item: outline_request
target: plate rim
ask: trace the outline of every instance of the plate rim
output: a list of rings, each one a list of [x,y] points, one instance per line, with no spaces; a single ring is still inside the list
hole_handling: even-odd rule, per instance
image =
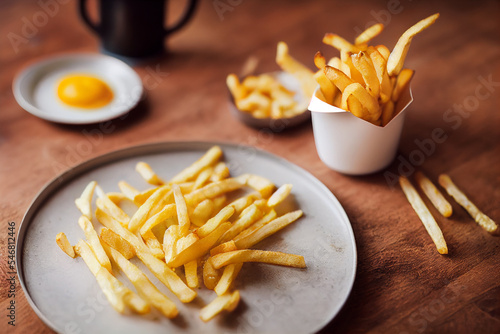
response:
[[[144,93],[144,89],[141,78],[136,71],[122,60],[106,55],[89,52],[70,52],[66,53],[62,53],[40,59],[27,65],[17,72],[12,83],[12,89],[14,97],[16,101],[22,109],[39,118],[56,123],[63,124],[74,124],[78,125],[87,124],[94,124],[114,119],[125,114],[137,106],[141,99]],[[73,120],[69,118],[62,118],[48,114],[41,109],[29,102],[21,92],[21,85],[26,76],[34,71],[39,71],[49,65],[70,59],[77,59],[82,58],[93,59],[97,61],[105,59],[116,63],[125,68],[134,78],[140,90],[139,94],[134,94],[130,103],[121,108],[116,108],[116,111],[104,117],[93,114],[96,116],[80,120]]]
[[[310,332],[319,332],[336,317],[349,298],[353,288],[357,271],[357,246],[351,223],[341,203],[326,185],[308,171],[280,156],[257,147],[232,142],[216,141],[168,141],[164,142],[155,142],[130,146],[110,151],[79,163],[49,180],[39,191],[29,205],[22,219],[18,229],[16,243],[16,272],[24,295],[30,306],[37,316],[49,327],[57,333],[59,329],[41,311],[33,301],[24,281],[24,273],[22,263],[24,240],[28,229],[33,217],[37,213],[41,206],[57,189],[91,169],[95,169],[110,163],[131,157],[136,153],[148,154],[186,150],[206,149],[218,144],[224,151],[224,146],[235,149],[242,148],[252,149],[263,155],[280,163],[291,167],[304,175],[317,186],[323,189],[340,214],[347,229],[353,249],[352,275],[348,278],[350,282],[348,290],[343,299],[332,311],[325,321],[320,324]]]

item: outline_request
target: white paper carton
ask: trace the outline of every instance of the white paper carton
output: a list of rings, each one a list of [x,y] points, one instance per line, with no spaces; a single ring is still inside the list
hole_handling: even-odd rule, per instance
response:
[[[320,158],[329,168],[345,174],[358,175],[374,173],[388,166],[394,158],[397,150],[407,108],[413,100],[411,90],[409,86],[401,96],[395,107],[397,114],[385,127],[378,126],[359,118],[344,110],[328,104],[316,97],[316,92],[312,98],[308,108],[311,112],[314,136],[317,151]]]

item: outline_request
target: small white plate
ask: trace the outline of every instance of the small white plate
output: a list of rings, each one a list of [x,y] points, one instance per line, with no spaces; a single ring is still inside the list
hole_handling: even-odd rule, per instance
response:
[[[101,122],[112,119],[125,114],[138,104],[142,96],[143,90],[141,79],[133,69],[123,62],[113,57],[90,53],[88,54],[67,54],[46,59],[30,66],[17,75],[13,83],[13,92],[16,100],[21,107],[30,113],[38,117],[49,121],[68,124],[88,124]],[[107,105],[101,108],[87,109],[72,107],[63,103],[57,96],[57,85],[62,78],[71,74],[86,74],[96,76],[108,84],[114,93],[113,100]]]

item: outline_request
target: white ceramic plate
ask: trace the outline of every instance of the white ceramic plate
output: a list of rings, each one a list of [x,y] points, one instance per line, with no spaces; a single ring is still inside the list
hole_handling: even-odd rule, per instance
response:
[[[143,90],[141,79],[133,69],[123,62],[115,58],[97,54],[67,54],[50,58],[36,63],[25,69],[16,76],[13,83],[13,92],[16,100],[21,107],[33,115],[49,121],[68,124],[88,124],[101,122],[115,118],[126,113],[136,106],[142,96]],[[113,91],[115,98],[106,106],[90,110],[68,106],[59,100],[57,96],[57,85],[64,76],[77,73],[82,73],[96,76],[108,84]]]
[[[72,260],[57,247],[55,240],[56,233],[65,232],[72,244],[85,237],[77,222],[80,214],[73,203],[90,180],[95,180],[107,191],[118,191],[117,182],[124,179],[141,190],[149,187],[133,169],[138,161],[148,162],[157,173],[167,179],[199,158],[213,143],[163,143],[134,147],[110,153],[84,163],[68,171],[47,185],[38,195],[27,212],[20,227],[17,248],[18,274],[27,299],[40,318],[49,326],[58,332],[77,333],[312,333],[321,329],[338,313],[351,291],[356,271],[356,246],[350,223],[340,203],[323,184],[306,171],[281,158],[251,147],[226,144],[220,144],[232,174],[255,173],[268,178],[277,184],[293,183],[292,198],[277,210],[282,211],[299,207],[306,213],[300,220],[258,244],[254,248],[287,252],[304,255],[307,269],[297,269],[247,262],[238,276],[235,288],[240,290],[242,301],[234,313],[226,313],[205,324],[199,318],[199,309],[214,298],[215,294],[205,288],[198,289],[198,296],[193,303],[183,304],[145,268],[145,271],[153,282],[177,304],[180,315],[175,321],[158,316],[153,320],[151,316],[119,315],[106,301],[95,279],[80,257]],[[119,279],[133,289],[126,278],[118,274]],[[97,230],[101,225],[93,219]],[[142,262],[132,260],[142,268]]]

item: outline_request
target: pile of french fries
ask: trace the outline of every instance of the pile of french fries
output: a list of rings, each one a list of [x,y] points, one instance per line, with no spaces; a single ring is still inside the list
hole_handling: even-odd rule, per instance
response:
[[[63,251],[72,258],[80,256],[93,274],[110,303],[116,311],[123,313],[128,309],[139,314],[149,313],[152,306],[168,318],[174,318],[179,313],[175,303],[162,293],[130,259],[135,256],[183,303],[191,302],[197,295],[195,289],[200,287],[199,272],[206,288],[214,291],[217,297],[200,311],[200,319],[208,321],[224,310],[231,311],[237,307],[241,296],[238,290],[231,291],[233,284],[244,262],[258,262],[298,268],[306,268],[303,256],[278,252],[249,249],[259,242],[289,225],[301,217],[303,213],[299,210],[278,216],[276,207],[290,195],[292,187],[289,183],[278,188],[270,181],[258,175],[248,174],[232,177],[226,164],[221,159],[224,152],[217,146],[213,146],[200,159],[167,182],[157,175],[147,163],[139,162],[136,166],[137,172],[153,187],[141,192],[123,180],[118,185],[120,192],[105,193],[95,181],[90,182],[75,203],[82,215],[78,221],[85,237],[72,246],[63,232],[56,235],[56,242]],[[114,270],[121,270],[136,289],[137,293],[128,288],[115,277]],[[136,204],[137,209],[132,216],[127,215],[120,205],[123,200]],[[234,191],[247,191],[244,195],[231,199]],[[97,194],[95,215],[92,202],[94,193]],[[97,222],[102,225],[99,234],[94,226]]]
[[[289,118],[293,117],[306,111],[308,100],[312,95],[317,84],[314,78],[314,72],[290,56],[287,44],[283,42],[279,42],[277,48],[276,63],[280,66],[282,70],[294,76],[300,84],[302,90],[305,97],[304,101],[298,101],[295,97],[296,93],[285,88],[272,74],[251,75],[245,78],[241,82],[235,74],[228,75],[226,82],[229,89],[232,95],[236,106],[239,110],[250,113],[254,118],[270,118],[274,119]]]
[[[314,76],[320,86],[317,97],[327,103],[350,112],[356,116],[379,126],[386,126],[395,116],[397,111],[395,107],[401,95],[407,88],[415,71],[402,68],[413,37],[434,23],[440,15],[435,14],[420,21],[406,31],[399,39],[392,52],[384,45],[371,46],[367,45],[371,40],[380,34],[384,27],[381,23],[373,25],[356,37],[354,44],[335,34],[327,33],[322,42],[340,50],[340,57],[334,57],[327,61],[320,51],[315,54],[314,61],[319,70]]]
[[[441,230],[439,226],[417,191],[406,177],[400,175],[399,182],[401,187],[411,205],[421,220],[423,224],[436,246],[439,254],[448,254],[448,248]],[[498,233],[498,225],[490,218],[478,209],[467,197],[453,182],[447,174],[441,174],[438,179],[439,183],[456,202],[465,209],[478,224],[487,231],[493,234]],[[432,204],[443,217],[447,218],[451,216],[453,211],[451,205],[445,198],[431,180],[421,172],[416,172],[415,178],[420,188]]]

